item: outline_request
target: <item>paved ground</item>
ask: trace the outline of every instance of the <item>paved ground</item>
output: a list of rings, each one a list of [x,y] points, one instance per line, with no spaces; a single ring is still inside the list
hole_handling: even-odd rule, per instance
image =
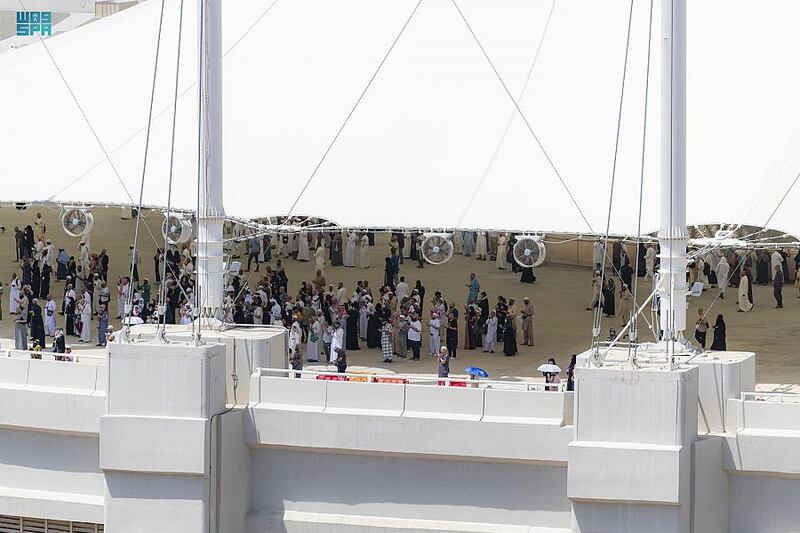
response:
[[[463,305],[467,292],[465,285],[472,270],[478,274],[482,290],[486,290],[493,304],[499,294],[521,300],[524,295],[530,297],[535,307],[535,348],[523,347],[516,357],[506,357],[499,353],[492,355],[460,350],[455,364],[451,366],[455,372],[468,365],[478,365],[487,369],[492,377],[513,376],[537,376],[535,368],[549,357],[554,357],[563,368],[568,364],[570,354],[584,350],[590,344],[592,313],[584,310],[590,297],[590,274],[587,268],[559,265],[546,265],[536,270],[538,281],[534,285],[520,284],[518,275],[496,269],[493,263],[457,256],[445,265],[417,269],[412,261],[404,262],[401,272],[412,287],[416,279],[421,279],[429,294],[441,289],[447,300]],[[749,313],[736,313],[735,292],[730,289],[729,298],[715,302],[710,318],[712,322],[717,313],[723,313],[728,325],[728,349],[757,352],[757,374],[759,383],[800,383],[797,343],[800,332],[800,303],[796,289],[788,288],[784,291],[785,309],[775,309],[770,287],[757,287],[754,292],[755,310]],[[47,225],[47,233],[57,246],[76,254],[78,239],[68,238],[61,228],[57,209],[41,207],[21,211],[5,204],[0,209],[0,224],[7,229],[0,237],[0,278],[5,285],[19,265],[14,263],[13,225],[33,224],[36,212],[41,212]],[[120,208],[96,208],[94,212],[96,222],[91,237],[92,251],[107,248],[111,258],[110,279],[115,280],[123,271],[129,244],[133,240],[134,221],[121,219]],[[341,267],[329,268],[325,273],[329,283],[343,281],[348,289],[352,289],[358,279],[366,279],[375,288],[382,282],[384,258],[388,250],[386,238],[380,236],[371,251],[371,268],[365,270]],[[378,350],[363,350],[348,353],[350,365],[384,366],[396,372],[433,372],[436,366],[431,358],[416,362],[401,360],[390,365],[382,365]],[[290,292],[295,291],[299,283],[312,277],[313,264],[286,260],[286,268],[290,281]],[[156,244],[147,231],[143,231],[141,276],[153,279],[153,253]],[[3,298],[4,317],[0,322],[0,346],[6,348],[13,344],[13,329],[8,314],[8,293]],[[709,307],[717,294],[708,292],[701,297],[690,301],[691,322],[698,306]],[[160,227],[162,214],[148,211],[146,223],[161,243]],[[603,330],[620,325],[618,319],[604,319]],[[63,283],[52,285],[58,299],[63,292]],[[73,342],[75,349],[85,349]]]

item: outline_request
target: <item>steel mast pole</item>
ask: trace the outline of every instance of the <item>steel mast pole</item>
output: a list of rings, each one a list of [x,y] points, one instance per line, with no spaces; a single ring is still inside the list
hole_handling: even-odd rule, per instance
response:
[[[212,324],[223,304],[224,285],[223,226],[224,218],[222,162],[222,53],[221,32],[222,0],[199,0],[199,68],[198,79],[199,113],[199,174],[197,230],[197,280],[199,295],[200,324]]]
[[[686,327],[687,301],[688,292],[686,280],[688,235],[686,223],[686,0],[662,0],[661,95],[661,199],[659,239],[660,245],[660,263],[657,292],[660,299],[660,324],[670,363],[674,362],[674,341],[681,341]]]

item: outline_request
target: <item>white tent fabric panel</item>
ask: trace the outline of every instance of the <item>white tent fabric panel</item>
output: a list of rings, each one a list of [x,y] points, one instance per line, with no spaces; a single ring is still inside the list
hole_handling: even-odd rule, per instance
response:
[[[293,212],[323,217],[345,226],[470,228],[597,233],[605,232],[629,4],[628,0],[559,0],[525,93],[521,93],[552,5],[550,0],[459,1],[459,5],[562,176],[558,179],[450,1],[424,0]],[[415,5],[413,0],[280,1],[259,21],[270,0],[225,2],[223,29],[224,64],[223,155],[226,213],[246,218],[286,214]],[[5,152],[0,200],[117,203],[138,202],[160,1],[153,0],[46,41],[50,50],[123,180],[119,182],[40,43],[0,55],[0,88],[0,114],[14,126],[0,129],[0,144]],[[764,2],[711,0],[689,3],[688,142],[688,218],[690,223],[729,222],[762,226],[800,172],[800,101],[794,96],[800,84],[800,70],[789,68],[800,51],[800,6],[790,0]],[[624,110],[610,231],[617,234],[636,234],[649,2],[635,2]],[[190,209],[196,204],[197,138],[195,1],[185,6],[172,199],[174,207]],[[172,97],[178,22],[178,2],[167,2],[144,204],[161,207],[167,202]],[[660,19],[656,4],[642,231],[654,231],[658,223]],[[767,225],[800,236],[800,222],[791,210],[800,197],[795,187]]]

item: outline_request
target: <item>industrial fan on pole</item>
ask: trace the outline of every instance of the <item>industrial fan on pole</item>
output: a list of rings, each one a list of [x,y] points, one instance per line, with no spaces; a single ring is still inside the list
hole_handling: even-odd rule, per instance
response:
[[[190,242],[192,237],[192,220],[186,215],[178,213],[170,213],[169,217],[165,217],[162,227],[162,235],[166,238],[168,243],[173,246]]]
[[[517,264],[525,268],[540,266],[544,262],[546,255],[546,249],[541,236],[520,235],[516,237],[517,241],[514,245],[513,250],[513,257]]]
[[[424,239],[421,246],[421,252],[424,259],[430,264],[437,265],[447,262],[452,256],[454,252],[454,247],[451,238],[451,234],[443,233],[432,233],[430,234],[424,234]]]
[[[62,227],[67,234],[72,237],[80,237],[89,247],[89,235],[94,223],[94,219],[89,206],[68,206],[63,209],[61,216],[61,221]]]

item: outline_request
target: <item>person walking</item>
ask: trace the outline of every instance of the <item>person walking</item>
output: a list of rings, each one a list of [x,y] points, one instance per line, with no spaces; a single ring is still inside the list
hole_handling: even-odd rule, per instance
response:
[[[705,349],[707,340],[707,333],[709,326],[709,324],[705,317],[705,313],[703,308],[698,308],[698,317],[696,321],[695,328],[695,338],[703,349]]]
[[[726,326],[722,314],[718,314],[714,325],[713,342],[710,348],[713,351],[726,351]]]

